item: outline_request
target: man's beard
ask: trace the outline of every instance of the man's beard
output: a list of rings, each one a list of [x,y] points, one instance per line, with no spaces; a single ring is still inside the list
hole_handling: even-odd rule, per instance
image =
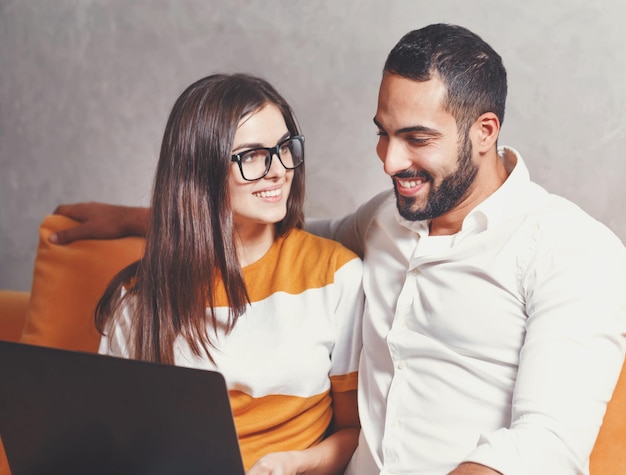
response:
[[[425,205],[419,208],[413,208],[415,198],[402,196],[398,191],[396,182],[394,180],[394,188],[398,210],[401,216],[410,221],[430,220],[441,216],[452,209],[463,199],[474,180],[478,171],[472,160],[472,144],[468,137],[464,138],[458,149],[458,162],[456,170],[444,178],[439,186],[435,187],[432,175],[426,171],[416,172],[405,171],[394,175],[399,178],[419,178],[432,184]]]

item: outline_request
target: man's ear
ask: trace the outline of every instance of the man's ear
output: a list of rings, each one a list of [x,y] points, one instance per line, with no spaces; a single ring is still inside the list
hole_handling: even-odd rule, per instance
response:
[[[471,131],[473,146],[480,154],[486,153],[496,145],[499,134],[500,126],[500,122],[496,114],[491,112],[486,112],[479,117],[472,126]]]

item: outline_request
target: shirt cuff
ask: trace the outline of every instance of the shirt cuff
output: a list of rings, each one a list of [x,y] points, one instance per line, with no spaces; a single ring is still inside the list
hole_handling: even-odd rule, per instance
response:
[[[522,475],[546,473],[553,475],[588,475],[588,461],[579,461],[567,449],[554,433],[548,431],[514,430],[503,428],[493,432],[481,435],[477,448],[468,455],[463,462],[474,462],[488,467],[505,475]]]

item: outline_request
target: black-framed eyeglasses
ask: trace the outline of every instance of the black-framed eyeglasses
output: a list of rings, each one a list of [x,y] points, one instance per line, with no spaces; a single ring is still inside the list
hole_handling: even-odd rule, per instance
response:
[[[264,177],[269,173],[274,155],[276,155],[283,167],[288,170],[294,169],[300,166],[304,161],[304,136],[300,135],[296,135],[283,140],[273,147],[256,148],[248,150],[232,155],[231,161],[237,162],[243,179],[247,181],[254,181],[259,180]]]

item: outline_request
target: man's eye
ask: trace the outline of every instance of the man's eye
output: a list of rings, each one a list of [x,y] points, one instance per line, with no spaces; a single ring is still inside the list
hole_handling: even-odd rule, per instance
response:
[[[386,132],[385,132],[381,130],[377,130],[376,133],[377,136],[381,137],[385,137],[387,136]]]
[[[429,141],[429,139],[427,138],[413,137],[409,137],[408,140],[411,144],[422,145],[427,144]]]

